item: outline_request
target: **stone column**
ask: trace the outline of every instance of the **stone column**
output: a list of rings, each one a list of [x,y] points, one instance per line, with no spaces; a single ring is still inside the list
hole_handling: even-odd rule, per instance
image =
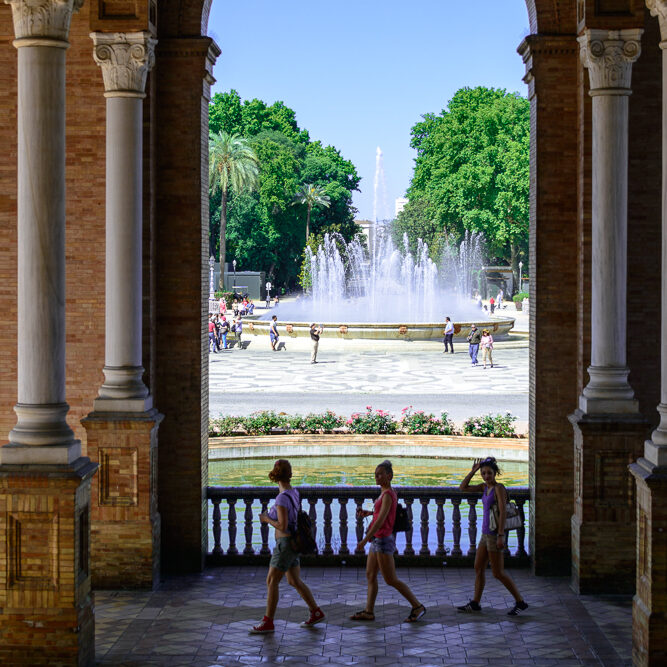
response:
[[[626,468],[641,448],[646,426],[628,379],[626,352],[628,121],[632,66],[640,54],[641,29],[608,30],[588,29],[578,38],[582,61],[588,71],[592,101],[592,189],[591,364],[587,371],[590,379],[579,398],[579,408],[570,418],[575,432],[574,511],[572,519],[572,585],[580,593],[608,590],[608,582],[613,578],[617,590],[633,590],[635,540],[633,483]]]
[[[104,380],[92,413],[82,421],[87,433],[88,454],[101,465],[97,491],[92,500],[92,580],[95,587],[153,587],[159,580],[159,556],[160,518],[157,508],[157,430],[162,417],[153,407],[152,397],[142,378],[142,307],[143,161],[142,157],[143,105],[147,76],[153,65],[156,40],[146,31],[127,33],[92,32],[94,61],[101,67],[106,97],[106,324]]]
[[[53,664],[84,665],[94,662],[94,620],[89,571],[89,527],[91,478],[98,466],[81,456],[81,447],[66,421],[68,406],[65,401],[65,60],[71,15],[81,7],[82,0],[5,0],[12,8],[18,58],[18,382],[17,423],[0,452],[0,598],[2,617],[1,664],[44,664],[45,658]]]
[[[661,37],[663,94],[662,111],[662,265],[661,338],[661,398],[657,409],[660,416],[660,423],[644,446],[644,456],[640,458],[629,468],[636,481],[637,493],[636,574],[636,592],[633,602],[633,665],[644,665],[665,664],[667,660],[667,352],[664,343],[667,332],[667,0],[647,0],[646,5],[659,20]]]

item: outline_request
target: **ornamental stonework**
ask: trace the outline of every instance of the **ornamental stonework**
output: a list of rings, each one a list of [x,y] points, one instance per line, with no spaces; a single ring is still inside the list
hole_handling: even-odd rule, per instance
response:
[[[612,31],[608,30],[590,29],[578,38],[582,62],[589,72],[591,92],[608,90],[617,94],[625,91],[630,92],[631,84],[632,65],[638,58],[641,52],[641,45],[640,41],[643,30],[639,29],[631,29]]]
[[[662,41],[667,39],[667,0],[646,0],[646,6],[650,11],[651,15],[658,18],[660,27],[661,37]],[[665,43],[661,44],[661,48],[665,48]]]
[[[71,17],[73,12],[77,12],[83,4],[83,0],[4,0],[5,4],[11,4],[15,35],[16,39],[44,38],[62,41],[67,41],[69,33]]]
[[[93,56],[96,63],[101,66],[106,94],[131,94],[144,95],[147,75],[154,65],[156,40],[147,32],[125,33],[107,33],[95,32],[90,34],[94,44]]]

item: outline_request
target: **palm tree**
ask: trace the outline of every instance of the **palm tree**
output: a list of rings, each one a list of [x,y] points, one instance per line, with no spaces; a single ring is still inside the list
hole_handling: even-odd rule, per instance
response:
[[[323,206],[328,208],[330,205],[330,198],[325,192],[324,188],[319,185],[307,184],[303,184],[295,195],[293,204],[305,204],[307,207],[306,234],[306,243],[309,237],[310,217],[313,206]]]
[[[245,189],[253,190],[258,186],[259,166],[258,158],[246,139],[236,134],[232,135],[222,131],[217,134],[211,134],[209,141],[209,185],[213,192],[221,189],[220,242],[220,286],[223,287],[224,266],[226,255],[226,232],[228,191],[230,186],[238,193]]]

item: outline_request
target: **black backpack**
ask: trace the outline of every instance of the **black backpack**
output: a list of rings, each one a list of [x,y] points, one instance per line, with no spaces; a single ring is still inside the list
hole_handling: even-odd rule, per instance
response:
[[[312,531],[312,523],[309,515],[300,508],[300,504],[297,506],[293,498],[288,494],[287,495],[293,501],[297,511],[297,517],[296,528],[290,529],[291,535],[290,545],[293,550],[300,554],[316,554],[318,550]]]
[[[401,532],[405,532],[409,530],[411,526],[407,510],[404,506],[399,503],[397,505],[394,525],[393,530],[394,533]]]

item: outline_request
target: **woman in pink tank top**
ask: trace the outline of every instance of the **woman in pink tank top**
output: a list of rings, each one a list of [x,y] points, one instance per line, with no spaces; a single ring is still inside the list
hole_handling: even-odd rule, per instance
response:
[[[380,571],[386,583],[393,587],[407,599],[412,608],[405,622],[414,622],[420,619],[426,612],[424,605],[420,603],[406,584],[397,578],[394,563],[395,541],[393,531],[398,501],[396,493],[391,487],[393,472],[391,461],[385,460],[375,469],[375,481],[381,488],[381,495],[375,502],[373,511],[358,510],[357,517],[373,516],[373,520],[367,530],[365,537],[358,545],[357,549],[364,549],[366,544],[370,543],[366,569],[366,575],[368,584],[366,608],[351,616],[351,620],[362,621],[375,621],[374,606],[378,591],[378,571]]]

